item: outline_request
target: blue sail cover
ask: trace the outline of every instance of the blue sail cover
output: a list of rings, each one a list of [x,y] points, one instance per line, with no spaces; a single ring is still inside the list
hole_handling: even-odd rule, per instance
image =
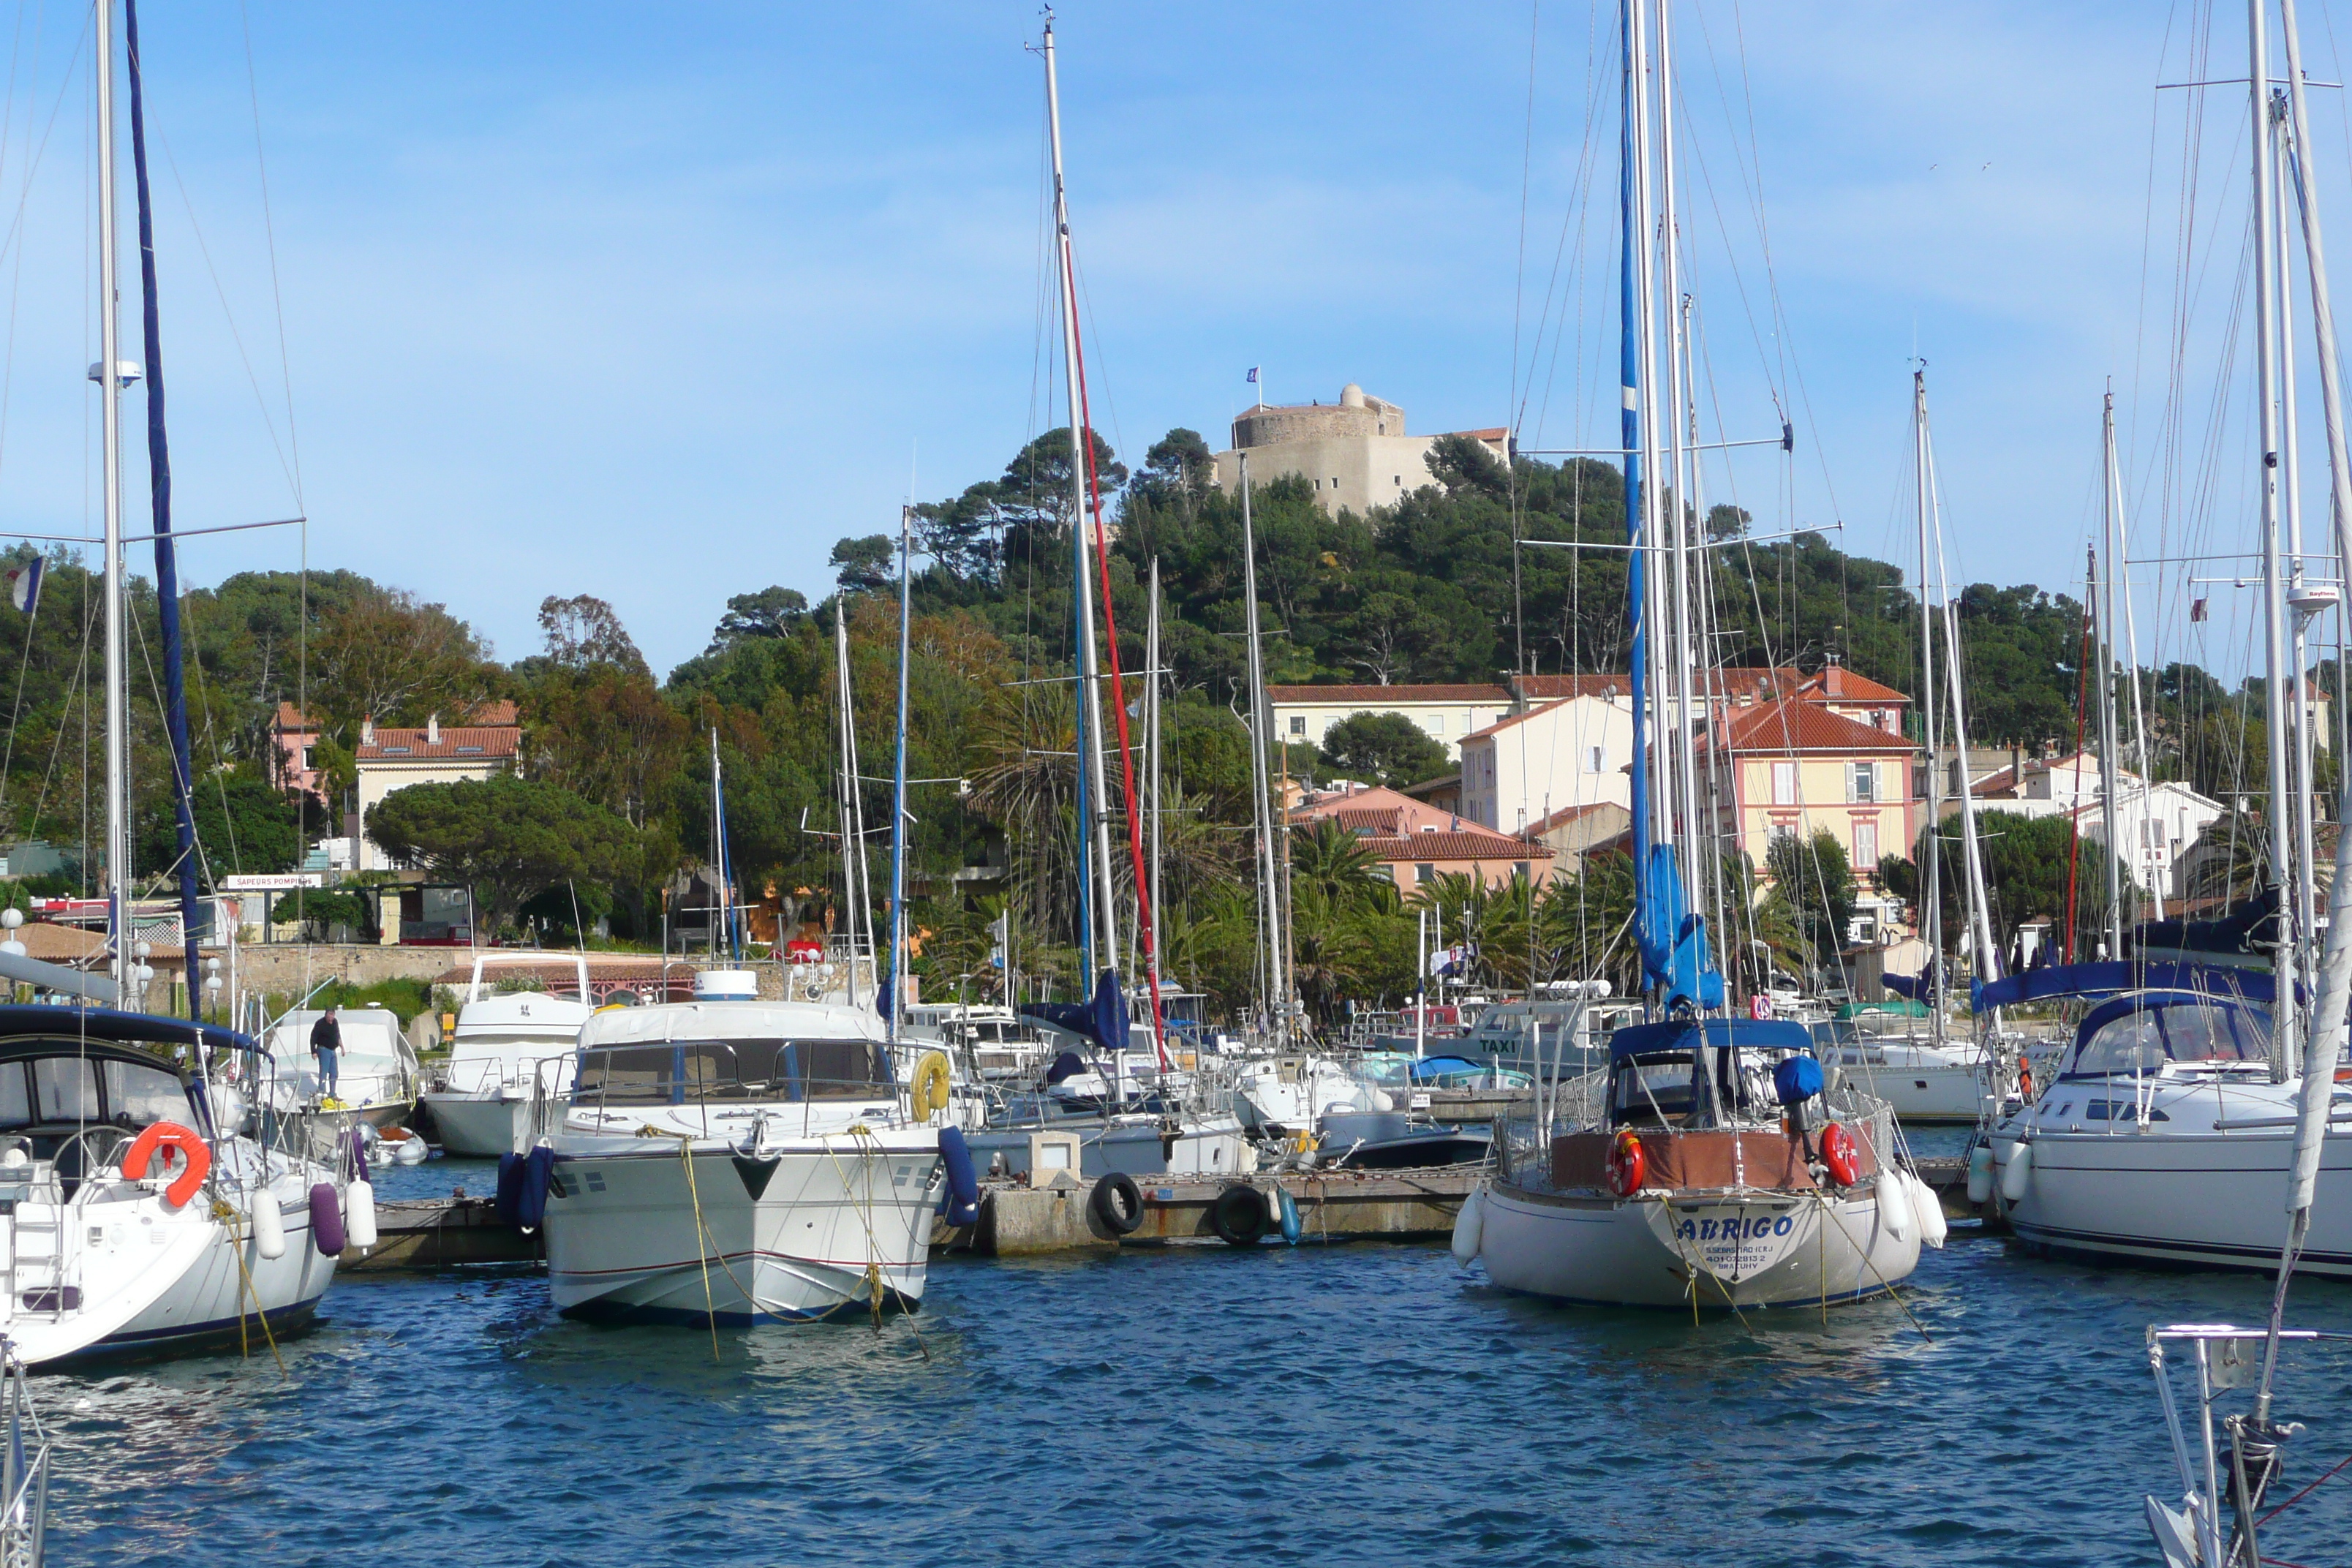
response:
[[[1019,1006],[1018,1014],[1060,1030],[1087,1037],[1106,1050],[1124,1050],[1129,1040],[1129,1019],[1124,991],[1117,969],[1104,970],[1092,1001],[1082,1004],[1031,1004]]]
[[[1932,1001],[1936,991],[1932,969],[1915,975],[1886,973],[1881,977],[1886,990],[1898,995],[1918,1001]]]
[[[2112,995],[2126,991],[2158,989],[2229,995],[2266,1005],[2276,1000],[2275,976],[2266,969],[2179,962],[2135,962],[2105,961],[2046,966],[1971,987],[1973,1009],[1979,1012],[2028,1001],[2057,997]],[[2304,997],[2304,987],[2297,985],[2298,999]]]
[[[1725,994],[1724,978],[1713,966],[1705,920],[1687,911],[1675,856],[1671,845],[1650,845],[1640,902],[1638,938],[1647,983],[1665,989],[1668,1008],[1685,1002],[1703,1010],[1721,1006]]]

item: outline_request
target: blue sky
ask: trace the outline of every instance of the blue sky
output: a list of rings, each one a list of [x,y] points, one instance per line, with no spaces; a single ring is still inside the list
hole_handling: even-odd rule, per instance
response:
[[[611,598],[658,669],[699,651],[729,594],[782,582],[818,596],[834,540],[892,527],[898,504],[985,479],[1048,419],[1040,321],[1042,97],[1033,5],[250,5],[252,96],[239,7],[194,0],[145,16],[178,509],[184,527],[307,511],[312,564],[349,566],[449,604],[512,658],[534,650],[539,598],[585,592]],[[1956,574],[2003,583],[2070,581],[2095,502],[2098,396],[2111,374],[2126,404],[2137,506],[2163,500],[2156,459],[2181,115],[2153,90],[2188,68],[2180,21],[2148,6],[1791,4],[1691,4],[1677,37],[1691,117],[1692,220],[1715,402],[1727,435],[1772,434],[1771,382],[1796,405],[1798,460],[1749,459],[1717,477],[1769,525],[1844,523],[1848,547],[1907,560],[1908,357],[1929,361]],[[1596,437],[1592,368],[1613,352],[1613,12],[1557,3],[1536,16],[1531,154],[1529,7],[1076,1],[1060,12],[1066,135],[1099,422],[1129,459],[1176,424],[1222,438],[1258,363],[1276,400],[1330,399],[1348,380],[1403,405],[1420,431],[1502,424],[1517,359],[1549,445]],[[10,298],[0,504],[20,531],[80,532],[92,514],[88,60],[84,9],[53,3],[15,12],[0,194],[24,217],[0,268]],[[290,533],[190,542],[189,581],[299,560]],[[2221,467],[2210,517],[2150,518],[2151,540],[2242,536],[2236,468]],[[2339,93],[2321,93],[2316,155],[2336,214],[2352,225]],[[1549,374],[1528,374],[1555,252],[1565,257],[1567,337]],[[2240,100],[2209,105],[2203,214],[2225,214],[2229,142]],[[2313,72],[2341,79],[2326,11],[2306,0]],[[2226,21],[2213,39],[2212,75],[2242,67],[2242,23]],[[2227,314],[2208,298],[2189,336],[2206,351]],[[266,222],[254,143],[256,99],[271,195]],[[1746,191],[1760,180],[1769,267]],[[133,509],[145,504],[131,398]]]

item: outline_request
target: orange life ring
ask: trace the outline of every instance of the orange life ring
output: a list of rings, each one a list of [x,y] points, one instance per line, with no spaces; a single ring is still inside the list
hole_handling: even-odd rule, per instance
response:
[[[1643,1187],[1646,1175],[1646,1155],[1639,1135],[1631,1128],[1619,1131],[1605,1161],[1605,1177],[1610,1190],[1621,1198],[1631,1198]]]
[[[1823,1163],[1832,1179],[1843,1188],[1854,1185],[1860,1174],[1856,1143],[1852,1134],[1840,1123],[1832,1122],[1823,1129],[1821,1146]]]
[[[152,1159],[162,1147],[168,1146],[180,1152],[184,1168],[164,1191],[164,1198],[173,1208],[184,1206],[194,1194],[209,1173],[213,1156],[208,1145],[198,1133],[180,1124],[165,1121],[151,1124],[135,1138],[121,1161],[121,1173],[129,1180],[145,1179]]]

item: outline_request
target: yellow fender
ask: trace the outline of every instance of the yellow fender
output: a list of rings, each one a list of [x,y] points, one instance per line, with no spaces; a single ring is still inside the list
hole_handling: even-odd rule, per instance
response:
[[[934,1114],[946,1109],[950,1100],[950,1072],[949,1060],[943,1053],[933,1049],[925,1053],[919,1059],[913,1073],[911,1088],[911,1113],[919,1121],[928,1121]]]

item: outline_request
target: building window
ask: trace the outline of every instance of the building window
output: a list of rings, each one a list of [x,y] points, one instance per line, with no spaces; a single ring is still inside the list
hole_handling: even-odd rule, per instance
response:
[[[316,765],[314,746],[305,745],[301,752],[301,767],[306,770],[313,770]]]
[[[1772,803],[1776,805],[1793,805],[1797,804],[1797,764],[1793,762],[1774,762],[1772,765]]]
[[[1596,774],[1605,772],[1605,747],[1598,745],[1588,748],[1588,772]]]
[[[1878,823],[1873,819],[1855,823],[1853,829],[1853,866],[1856,870],[1874,870],[1878,862]]]
[[[1774,841],[1787,839],[1793,840],[1797,835],[1797,824],[1791,819],[1775,819],[1769,824],[1769,837]]]
[[[1857,804],[1874,804],[1877,798],[1877,770],[1875,763],[1856,763],[1849,765],[1849,800]]]
[[[1514,867],[1515,877],[1523,881],[1528,880],[1530,875],[1530,867],[1528,862],[1515,862]]]
[[[1417,884],[1426,885],[1433,881],[1435,874],[1433,865],[1430,863],[1416,863],[1414,869],[1414,879]]]
[[[1304,715],[1293,715],[1288,718],[1288,731],[1291,735],[1303,737],[1307,731],[1307,722]]]

